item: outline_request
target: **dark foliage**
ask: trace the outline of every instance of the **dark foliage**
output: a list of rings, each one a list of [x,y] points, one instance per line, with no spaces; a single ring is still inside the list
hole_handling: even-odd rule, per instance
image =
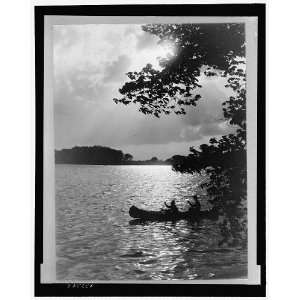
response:
[[[128,160],[133,155],[127,154],[124,155],[122,151],[113,149],[108,147],[96,146],[89,147],[86,146],[82,147],[74,147],[70,149],[55,150],[55,163],[76,164],[120,164],[123,162]]]
[[[125,154],[120,150],[113,149],[108,147],[100,146],[83,146],[79,147],[77,146],[70,149],[55,150],[55,163],[60,164],[72,164],[103,165],[167,165],[172,163],[160,160],[156,157],[152,157],[151,159],[147,160],[133,160],[133,156],[128,153]]]
[[[201,185],[205,188],[209,197],[209,201],[213,207],[217,208],[221,217],[219,224],[224,238],[221,243],[226,242],[232,244],[241,243],[245,246],[247,234],[246,202],[247,192],[247,185],[246,152],[245,143],[242,137],[238,134],[236,135],[230,134],[218,140],[214,139],[210,139],[210,144],[204,144],[200,146],[198,150],[191,148],[190,153],[187,157],[182,157],[174,161],[172,165],[174,170],[184,173],[200,173],[209,177],[210,180]]]
[[[149,160],[153,162],[159,161],[158,160],[158,158],[157,157],[153,157]]]
[[[238,57],[244,57],[245,53],[244,36],[244,24],[155,24],[143,26],[144,31],[157,35],[160,39],[160,43],[167,41],[173,44],[176,50],[176,55],[160,59],[161,70],[154,69],[151,64],[147,64],[141,71],[126,73],[129,79],[119,91],[124,97],[113,100],[117,103],[122,103],[126,105],[130,103],[138,104],[141,112],[145,114],[152,114],[158,118],[162,113],[169,114],[173,111],[176,114],[185,114],[184,106],[190,105],[196,106],[201,97],[199,90],[201,86],[198,81],[201,71],[209,77],[221,72],[222,77],[234,73],[238,75],[239,69],[234,67],[239,63]]]
[[[127,153],[126,155],[125,153],[123,160],[126,161],[132,161],[133,160],[133,156],[132,155]]]

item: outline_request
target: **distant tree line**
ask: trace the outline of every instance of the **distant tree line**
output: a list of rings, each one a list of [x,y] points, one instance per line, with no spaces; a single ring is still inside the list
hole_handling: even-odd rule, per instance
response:
[[[113,149],[108,147],[100,146],[76,146],[70,149],[55,150],[55,164],[69,164],[108,165],[152,165],[171,164],[170,160],[164,161],[160,160],[156,157],[152,157],[151,159],[142,161],[134,161],[132,155],[128,153],[124,153],[120,150]]]
[[[89,146],[79,147],[77,146],[70,149],[55,150],[55,163],[76,164],[116,164],[131,160],[133,155],[128,154],[124,154],[122,151],[113,149],[108,147],[98,146]]]

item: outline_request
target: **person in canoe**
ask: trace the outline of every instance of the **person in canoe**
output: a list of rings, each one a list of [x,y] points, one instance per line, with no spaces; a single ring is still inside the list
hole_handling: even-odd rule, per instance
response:
[[[188,202],[190,206],[189,211],[190,212],[195,213],[199,213],[201,210],[201,205],[200,201],[197,196],[198,195],[194,195],[193,198],[194,202],[192,204],[189,200]]]
[[[177,206],[176,205],[175,200],[172,200],[169,206],[166,202],[164,202],[165,206],[169,209],[168,210],[174,214],[177,214],[179,211]]]

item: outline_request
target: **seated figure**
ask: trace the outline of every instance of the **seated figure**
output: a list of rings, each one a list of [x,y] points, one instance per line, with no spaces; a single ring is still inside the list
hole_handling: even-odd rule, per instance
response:
[[[191,203],[189,200],[188,202],[190,206],[189,211],[193,212],[194,213],[200,212],[201,210],[201,204],[197,196],[198,195],[194,195],[193,197],[194,203]]]
[[[175,213],[175,214],[179,212],[178,207],[176,205],[175,200],[172,200],[169,206],[165,201],[164,203],[167,208],[173,213]]]

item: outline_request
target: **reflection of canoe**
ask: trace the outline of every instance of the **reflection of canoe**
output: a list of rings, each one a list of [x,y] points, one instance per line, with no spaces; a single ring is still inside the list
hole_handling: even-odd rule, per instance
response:
[[[149,211],[137,208],[136,206],[131,206],[129,210],[129,214],[132,218],[144,220],[163,221],[168,221],[184,219],[198,220],[205,219],[214,219],[218,217],[218,213],[216,209],[212,209],[198,212],[190,212],[192,211],[180,212],[174,213],[169,210],[153,211]]]

